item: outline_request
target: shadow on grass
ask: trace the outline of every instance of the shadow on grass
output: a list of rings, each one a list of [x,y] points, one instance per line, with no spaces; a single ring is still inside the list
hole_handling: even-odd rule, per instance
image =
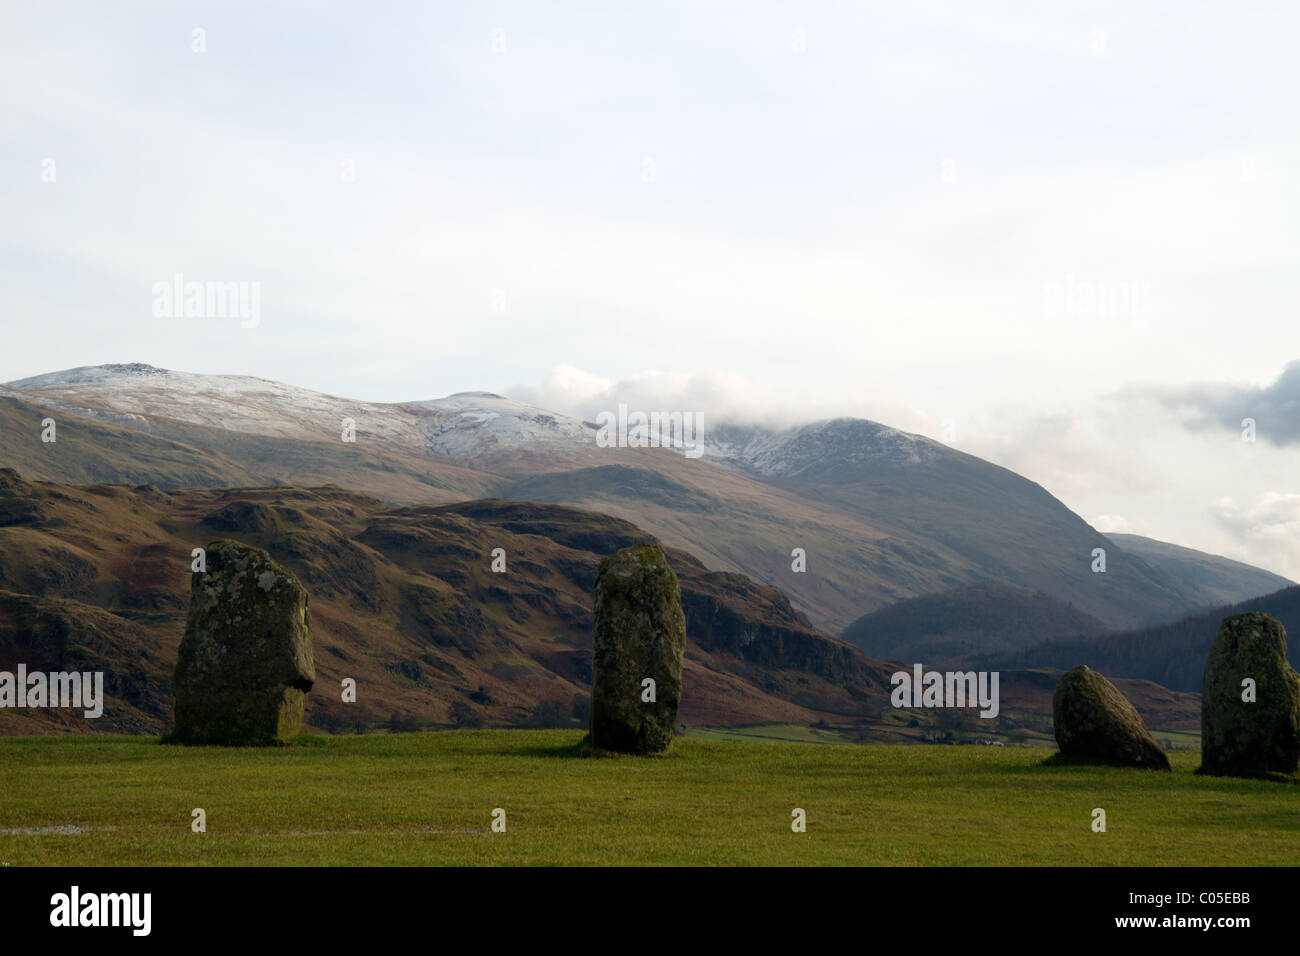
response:
[[[513,737],[525,730],[532,739],[534,728],[480,728],[471,730],[448,730],[327,735],[302,733],[290,741],[253,744],[197,743],[177,739],[171,734],[158,739],[158,743],[178,749],[212,749],[216,750],[278,752],[318,749],[354,750],[357,746],[372,756],[412,757],[420,755],[422,738],[430,741],[429,752],[442,754],[457,753],[465,756],[480,755],[570,759],[661,759],[681,756],[672,752],[637,755],[603,750],[592,745],[589,732],[570,743],[558,744],[495,742],[484,747],[484,739],[498,732],[509,732]],[[464,741],[446,745],[464,733]],[[536,731],[538,736],[554,732]],[[577,731],[565,731],[566,736]]]
[[[1253,773],[1244,771],[1226,772],[1208,769],[1203,764],[1192,771],[1193,775],[1210,779],[1254,781],[1262,781],[1300,785],[1300,774],[1286,774],[1278,772],[1261,772]],[[1037,767],[1089,766],[1098,768],[1145,771],[1156,770],[1170,772],[1170,768],[1162,767],[1141,767],[1128,764],[1113,763],[1094,758],[1079,756],[1065,756],[1058,751],[1038,763]]]
[[[592,745],[590,734],[586,733],[579,740],[572,744],[549,746],[532,746],[526,745],[506,746],[489,751],[495,755],[571,759],[611,759],[634,760],[672,758],[680,755],[671,752],[644,754],[628,754],[605,750]]]
[[[1228,772],[1212,769],[1207,769],[1203,764],[1194,771],[1196,775],[1213,779],[1235,779],[1281,783],[1296,784],[1300,785],[1300,773],[1288,774],[1272,771],[1251,772],[1241,771]]]
[[[173,730],[153,739],[161,746],[182,749],[198,749],[207,748],[231,750],[247,750],[274,751],[305,747],[323,747],[332,746],[331,737],[317,734],[300,734],[289,740],[265,740],[252,742],[228,739],[212,739],[194,740],[178,736]]]
[[[1082,756],[1067,756],[1058,751],[1041,761],[1037,766],[1044,767],[1085,766],[1107,769],[1128,769],[1142,771],[1157,771],[1170,772],[1170,767],[1142,766],[1112,762],[1097,758]]]

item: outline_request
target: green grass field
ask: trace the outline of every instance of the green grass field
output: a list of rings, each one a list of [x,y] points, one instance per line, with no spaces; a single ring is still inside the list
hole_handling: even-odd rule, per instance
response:
[[[1196,776],[1199,752],[1172,753],[1173,774],[1081,766],[1046,767],[1041,749],[925,746],[851,746],[686,737],[675,741],[670,755],[650,758],[579,757],[580,732],[486,730],[306,738],[279,749],[180,748],[133,736],[0,739],[0,862],[14,865],[541,864],[982,865],[1294,865],[1300,858],[1300,787],[1291,784]],[[807,811],[807,833],[791,832],[791,810]],[[1107,833],[1090,830],[1094,807],[1107,810]],[[498,806],[506,811],[506,833],[491,832],[491,814]],[[207,833],[191,832],[191,810],[206,810]]]
[[[770,741],[824,744],[849,744],[854,742],[845,734],[835,730],[825,730],[809,726],[789,724],[775,724],[728,728],[697,728],[689,731],[689,737],[701,740],[736,741]]]

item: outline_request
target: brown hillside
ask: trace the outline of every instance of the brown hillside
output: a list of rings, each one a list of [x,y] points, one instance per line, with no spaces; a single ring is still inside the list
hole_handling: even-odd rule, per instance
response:
[[[494,500],[399,508],[334,487],[162,491],[151,486],[64,486],[24,480],[7,468],[0,482],[0,669],[103,670],[109,700],[98,722],[64,711],[0,711],[0,734],[75,731],[160,732],[171,718],[170,677],[188,605],[191,549],[225,536],[262,547],[301,579],[311,594],[318,681],[308,701],[308,725],[327,731],[447,723],[453,703],[491,724],[566,719],[590,690],[591,588],[601,556],[650,536],[626,521],[565,506]],[[878,712],[888,695],[888,670],[850,647],[813,630],[780,591],[735,574],[711,572],[688,553],[668,547],[667,554],[681,581],[689,634],[683,719],[688,723],[727,724],[797,722]],[[490,569],[493,548],[505,549],[509,569],[500,575]],[[357,703],[341,702],[341,680],[357,680]]]

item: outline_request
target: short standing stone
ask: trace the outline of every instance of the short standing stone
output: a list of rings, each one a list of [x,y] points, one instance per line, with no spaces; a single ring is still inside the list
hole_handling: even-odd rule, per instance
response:
[[[678,580],[660,549],[650,544],[623,549],[603,559],[596,577],[591,731],[592,745],[601,749],[630,753],[663,752],[672,740],[681,695],[685,626]]]
[[[1101,674],[1081,665],[1063,675],[1057,685],[1053,700],[1054,729],[1060,753],[1066,757],[1085,758],[1115,765],[1170,770],[1168,757],[1149,732],[1133,705]]]
[[[1287,635],[1281,621],[1267,614],[1252,612],[1225,618],[1206,662],[1202,693],[1202,773],[1255,776],[1270,773],[1294,774],[1300,757],[1300,677],[1286,659]]]
[[[175,728],[171,738],[181,743],[241,745],[282,743],[300,733],[306,693],[315,681],[307,593],[294,576],[274,562],[265,551],[228,540],[217,540],[206,547],[206,571],[193,574],[189,615],[174,676]]]

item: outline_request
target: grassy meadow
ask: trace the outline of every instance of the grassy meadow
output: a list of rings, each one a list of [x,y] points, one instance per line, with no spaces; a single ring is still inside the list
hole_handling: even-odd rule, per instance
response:
[[[1294,865],[1300,858],[1300,787],[1284,783],[1195,776],[1199,752],[1172,752],[1173,773],[1080,766],[1043,766],[1044,750],[1031,748],[810,744],[706,733],[677,739],[669,754],[655,758],[583,757],[580,731],[464,730],[439,732],[302,738],[293,746],[268,749],[181,748],[138,737],[78,736],[0,739],[0,863],[15,865],[661,865]],[[206,810],[207,833],[191,832],[191,810]],[[791,811],[807,810],[807,832],[791,832]],[[1107,812],[1107,833],[1092,832],[1092,810]],[[490,829],[494,807],[506,810],[506,832]]]

